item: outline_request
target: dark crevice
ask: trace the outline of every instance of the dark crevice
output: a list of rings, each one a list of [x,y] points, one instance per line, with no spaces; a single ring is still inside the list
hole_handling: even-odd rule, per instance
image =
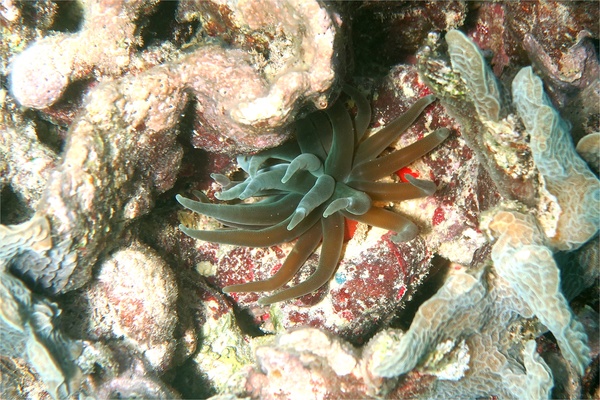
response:
[[[37,120],[35,123],[35,129],[37,137],[41,144],[45,145],[56,153],[61,153],[63,149],[64,145],[64,140],[60,137],[62,136],[56,126],[46,121],[42,120]]]
[[[54,300],[60,304],[61,314],[57,327],[69,337],[72,338],[86,340],[91,340],[86,331],[87,329],[86,322],[90,317],[91,308],[89,299],[86,293],[87,288],[78,289],[56,297]]]
[[[34,211],[26,206],[17,193],[16,194],[8,184],[2,187],[0,194],[0,223],[6,225],[18,224],[29,220],[33,215]]]
[[[181,395],[183,399],[205,399],[217,394],[216,389],[211,384],[211,379],[205,374],[199,374],[194,360],[188,359],[184,364],[174,370],[175,377],[171,384]]]
[[[155,8],[151,15],[143,17],[138,24],[141,34],[143,44],[141,50],[167,42],[171,42],[177,46],[180,46],[187,42],[196,32],[197,28],[197,24],[188,22],[180,22],[177,17],[177,12],[179,5],[179,1],[161,1]]]
[[[436,294],[445,282],[449,268],[450,261],[435,255],[431,262],[430,273],[421,285],[417,288],[416,292],[410,301],[406,303],[406,307],[398,312],[389,323],[390,328],[398,328],[404,330],[408,330],[418,310],[422,304]]]
[[[212,182],[210,177],[211,163],[211,155],[205,150],[194,148],[191,143],[196,115],[196,101],[189,101],[183,112],[178,125],[179,132],[176,140],[183,150],[183,156],[179,170],[177,175],[177,179],[172,188],[161,194],[157,198],[155,208],[168,212],[180,207],[174,198],[178,194],[189,193],[191,189],[199,189],[193,185],[198,182]]]
[[[233,301],[231,301],[232,306],[235,318],[238,326],[243,334],[254,338],[267,335],[268,334],[261,330],[254,317],[251,313],[247,308],[243,308]],[[216,288],[217,290],[221,290],[220,288]]]
[[[51,30],[62,32],[71,33],[76,32],[80,30],[84,20],[83,15],[83,9],[81,3],[78,1],[56,1],[57,11],[53,23],[50,27]]]
[[[161,1],[156,7],[152,15],[145,17],[146,21],[140,21],[144,27],[141,34],[144,45],[144,48],[172,39],[171,35],[173,27],[176,23],[176,11],[179,3],[176,1]]]

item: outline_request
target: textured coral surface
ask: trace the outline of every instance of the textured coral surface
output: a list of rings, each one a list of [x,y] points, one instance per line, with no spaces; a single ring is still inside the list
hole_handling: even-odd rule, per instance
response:
[[[377,2],[371,1],[337,2],[277,0],[230,1],[82,0],[69,2],[0,0],[0,381],[0,398],[135,398],[296,399],[361,398],[487,398],[510,399],[599,398],[599,262],[600,188],[598,173],[600,123],[599,8],[589,2],[522,1],[504,2]],[[430,196],[400,202],[378,201],[377,206],[413,221],[420,230],[416,238],[398,244],[392,231],[347,222],[339,265],[326,285],[299,298],[264,306],[256,293],[223,293],[222,287],[268,278],[280,269],[295,243],[255,249],[195,240],[179,231],[178,224],[211,230],[223,227],[219,221],[183,210],[174,195],[200,191],[217,204],[222,189],[210,175],[243,182],[249,156],[296,140],[295,122],[342,102],[354,119],[361,113],[361,105],[341,91],[346,83],[358,89],[372,109],[366,137],[378,132],[425,95],[437,98],[410,127],[381,154],[391,154],[444,127],[451,133],[435,150],[382,179],[397,184],[416,179],[433,182],[438,189]],[[318,248],[290,284],[302,282],[314,271],[323,252]]]

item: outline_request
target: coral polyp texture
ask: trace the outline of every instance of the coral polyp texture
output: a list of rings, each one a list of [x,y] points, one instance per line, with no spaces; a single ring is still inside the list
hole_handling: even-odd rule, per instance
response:
[[[577,153],[569,133],[569,127],[554,108],[544,92],[541,79],[535,75],[530,67],[521,70],[513,80],[512,90],[515,106],[530,136],[530,146],[536,167],[544,178],[545,188],[554,197],[553,201],[557,203],[561,210],[557,223],[552,232],[548,233],[550,245],[557,250],[572,250],[578,248],[594,236],[600,227],[600,181]]]
[[[487,226],[497,239],[491,254],[495,269],[500,277],[504,278],[537,317],[555,336],[565,358],[574,365],[581,376],[590,360],[586,334],[580,322],[576,319],[560,289],[560,273],[551,251],[544,243],[544,236],[533,216],[510,211],[497,211]]]
[[[574,380],[582,376],[591,360],[584,327],[574,314],[561,290],[560,271],[553,255],[554,250],[575,250],[598,234],[599,224],[600,182],[576,153],[566,125],[544,94],[541,81],[529,67],[522,69],[513,80],[513,97],[517,114],[510,114],[510,105],[503,103],[496,80],[473,41],[460,31],[452,30],[445,35],[453,71],[442,67],[443,61],[432,56],[432,48],[426,48],[420,61],[424,76],[465,129],[473,126],[481,134],[473,142],[490,174],[504,189],[507,200],[485,212],[481,219],[481,227],[490,235],[492,267],[479,266],[468,271],[454,271],[438,292],[421,306],[409,330],[405,332],[384,334],[370,345],[368,364],[375,375],[388,377],[407,373],[413,369],[437,375],[441,380],[432,398],[457,395],[472,397],[500,395],[510,398],[549,398],[555,373],[536,352],[533,340],[547,329],[552,331]],[[530,168],[517,176],[506,161],[533,158]],[[529,143],[523,140],[525,134],[515,132],[517,117],[521,120],[530,139]],[[518,325],[522,336],[516,340],[507,338],[507,326],[514,332]],[[503,148],[498,144],[508,141],[512,134],[514,144]],[[516,361],[526,368],[520,370],[510,366]],[[527,193],[520,191],[515,183],[527,186]],[[464,110],[473,110],[469,116]]]
[[[326,284],[334,273],[343,250],[346,219],[354,220],[395,232],[398,242],[412,240],[418,233],[418,227],[405,217],[379,206],[380,202],[394,202],[431,195],[435,190],[435,184],[408,176],[406,183],[378,182],[404,167],[433,149],[449,135],[449,129],[442,128],[407,147],[378,157],[408,127],[433,100],[434,96],[426,96],[418,101],[403,115],[388,125],[363,140],[370,122],[371,110],[367,100],[356,89],[345,87],[357,106],[357,114],[353,122],[343,102],[337,102],[327,110],[296,122],[296,142],[289,142],[280,147],[248,157],[239,157],[238,162],[249,176],[243,181],[231,181],[224,175],[212,176],[224,188],[216,196],[221,200],[260,198],[257,202],[242,204],[216,204],[176,197],[181,204],[192,211],[215,218],[230,228],[210,231],[193,229],[182,225],[180,229],[189,236],[201,240],[240,246],[267,247],[298,239],[283,265],[275,275],[267,280],[224,287],[224,292],[269,291],[278,289],[290,281],[322,241],[319,264],[315,272],[304,282],[259,300],[259,304],[267,304],[305,295]],[[197,192],[197,196],[204,201],[205,196]]]

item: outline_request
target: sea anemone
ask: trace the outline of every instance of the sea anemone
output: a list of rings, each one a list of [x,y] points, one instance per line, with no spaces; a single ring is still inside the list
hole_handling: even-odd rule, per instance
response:
[[[345,92],[356,102],[357,112],[353,121],[343,101],[338,101],[328,110],[314,113],[296,122],[296,140],[251,156],[238,156],[238,163],[248,176],[244,181],[230,181],[225,175],[213,174],[213,179],[222,186],[222,191],[215,196],[222,201],[255,197],[262,198],[252,203],[226,204],[212,204],[202,192],[194,192],[199,202],[177,195],[178,202],[191,211],[215,218],[228,228],[217,230],[196,230],[180,225],[180,229],[187,235],[200,240],[249,247],[267,247],[298,239],[281,268],[269,279],[224,287],[224,293],[275,291],[290,281],[322,241],[319,263],[315,272],[305,281],[258,300],[264,305],[302,296],[316,290],[328,282],[337,267],[343,248],[346,219],[353,220],[396,232],[395,241],[409,241],[419,233],[416,225],[405,217],[377,205],[383,202],[394,202],[431,195],[436,189],[434,182],[419,180],[405,174],[408,183],[377,182],[431,151],[449,135],[449,130],[443,128],[404,148],[378,157],[400,134],[410,126],[427,106],[436,99],[431,95],[421,98],[405,113],[385,127],[363,140],[371,119],[371,110],[367,99],[352,87],[345,87]]]

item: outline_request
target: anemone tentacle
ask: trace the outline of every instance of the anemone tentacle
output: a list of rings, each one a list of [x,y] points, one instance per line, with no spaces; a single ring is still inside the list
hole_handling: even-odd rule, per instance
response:
[[[382,182],[358,181],[351,182],[348,184],[357,190],[367,193],[373,201],[382,201],[395,202],[418,198],[428,196],[434,193],[436,189],[436,185],[432,182],[413,178],[409,176],[409,182],[394,183]]]
[[[179,229],[187,235],[200,240],[247,247],[267,247],[281,244],[295,239],[304,233],[320,219],[320,213],[315,211],[302,220],[295,228],[288,230],[287,226],[291,220],[292,216],[275,225],[260,229],[222,229],[209,231],[205,230],[196,230],[180,225]]]
[[[288,141],[280,146],[266,150],[258,154],[250,156],[242,155],[237,157],[237,161],[241,168],[251,176],[255,176],[263,163],[270,158],[289,162],[293,160],[300,151],[298,143],[294,141]]]
[[[435,96],[429,95],[420,99],[413,105],[409,109],[406,113],[399,117],[383,128],[362,142],[357,148],[354,163],[357,165],[366,161],[369,161],[375,158],[396,139],[402,133],[412,125],[425,108],[435,100]]]
[[[342,252],[345,222],[341,214],[336,213],[322,220],[323,239],[319,263],[314,273],[306,280],[297,285],[283,290],[273,295],[259,299],[259,304],[266,305],[292,298],[298,297],[313,292],[328,282],[334,273]]]
[[[332,122],[328,115],[325,111],[318,111],[309,115],[308,118],[312,124],[315,133],[324,151],[324,155],[322,159],[324,160],[327,158],[327,154],[331,151],[331,146],[333,138],[333,129]]]
[[[331,107],[327,112],[333,128],[333,136],[330,151],[325,161],[324,169],[325,173],[330,175],[337,180],[344,180],[350,172],[352,165],[354,150],[354,130],[351,118],[344,105],[338,102]]]
[[[332,195],[335,189],[335,182],[334,178],[328,175],[320,175],[317,179],[312,188],[302,197],[288,226],[288,230],[292,229],[296,226],[310,213],[315,209],[326,202]]]
[[[238,204],[234,205],[209,203],[191,200],[178,195],[176,197],[177,201],[186,208],[197,213],[212,217],[224,223],[230,223],[248,225],[270,225],[278,223],[289,217],[296,208],[301,198],[301,194],[289,193],[277,200],[272,202],[254,204],[250,214],[246,204]]]
[[[283,264],[277,272],[271,277],[265,280],[227,286],[223,288],[223,292],[227,293],[236,292],[255,292],[276,290],[289,282],[304,264],[310,256],[317,248],[322,238],[322,231],[321,224],[317,223],[312,226],[304,235],[300,236]]]
[[[360,164],[352,170],[351,179],[372,180],[378,180],[390,175],[413,162],[416,159],[421,157],[429,152],[436,147],[447,138],[450,132],[447,128],[441,128],[422,139],[408,146],[382,157],[369,161]]]
[[[177,196],[177,200],[187,209],[214,218],[230,228],[211,231],[189,229],[183,225],[179,227],[185,234],[200,240],[251,247],[266,247],[297,239],[295,245],[278,272],[267,280],[227,286],[223,292],[260,292],[276,290],[287,284],[304,264],[322,240],[320,256],[317,269],[307,280],[259,300],[259,304],[269,304],[308,294],[326,284],[335,271],[342,253],[346,218],[396,232],[395,240],[406,241],[413,239],[418,233],[418,227],[405,217],[377,206],[376,201],[393,202],[431,195],[436,189],[435,183],[406,176],[407,183],[376,182],[429,152],[443,141],[450,132],[446,129],[441,129],[404,148],[377,158],[420,114],[434,100],[434,96],[426,96],[418,101],[403,115],[370,137],[362,139],[372,118],[368,101],[354,88],[344,87],[357,106],[356,118],[352,119],[344,104],[338,101],[329,110],[314,113],[296,122],[296,142],[287,143],[278,148],[267,150],[252,156],[240,156],[237,161],[248,176],[244,181],[232,181],[224,175],[211,175],[223,190],[214,196],[221,200],[245,200],[251,197],[264,197],[262,201],[239,204],[213,204],[201,193],[197,194],[199,202]]]
[[[327,154],[326,148],[321,141],[322,140],[319,134],[319,130],[315,128],[315,126],[311,120],[311,118],[304,118],[296,121],[296,136],[300,150],[301,150],[302,154],[313,154],[323,161],[327,158]],[[329,126],[329,120],[325,116],[327,126]],[[327,134],[331,135],[330,130]]]
[[[284,176],[281,180],[282,183],[286,183],[297,171],[302,170],[310,172],[316,176],[320,176],[323,172],[323,164],[319,158],[313,154],[308,153],[304,153],[299,155],[291,161],[286,171]]]
[[[413,232],[415,236],[418,232],[416,225],[409,219],[399,214],[382,208],[373,207],[365,213],[360,215],[354,215],[344,212],[342,213],[347,217],[369,225],[374,226],[398,233],[404,233]],[[415,237],[412,235],[409,240]]]
[[[240,182],[235,182],[230,180],[226,175],[214,173],[212,175],[211,173],[211,178],[220,186],[221,186],[222,190],[226,190],[234,186]]]
[[[341,182],[336,183],[334,192],[335,194],[334,200],[331,201],[323,213],[324,218],[338,211],[345,210],[353,214],[363,214],[369,210],[372,204],[371,199],[368,194],[357,190]]]

